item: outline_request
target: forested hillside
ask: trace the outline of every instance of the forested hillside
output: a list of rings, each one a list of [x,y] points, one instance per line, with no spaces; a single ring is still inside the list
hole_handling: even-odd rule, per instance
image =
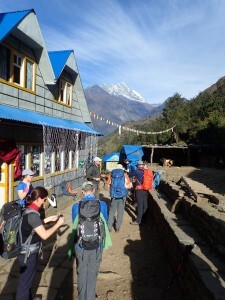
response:
[[[157,132],[165,130],[176,125],[173,131],[161,134],[148,135],[122,131],[121,137],[118,134],[118,130],[99,141],[99,156],[114,151],[120,151],[122,144],[140,144],[144,145],[149,144],[202,144],[224,146],[225,144],[225,81],[223,77],[214,85],[191,100],[187,100],[183,98],[178,94],[175,94],[167,100],[162,113],[156,117],[146,119],[141,121],[126,123],[126,126],[139,130],[147,132]]]

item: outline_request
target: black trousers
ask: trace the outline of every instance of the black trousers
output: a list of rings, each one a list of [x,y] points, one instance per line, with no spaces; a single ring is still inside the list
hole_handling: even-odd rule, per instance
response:
[[[137,208],[137,216],[136,220],[138,224],[140,224],[142,219],[143,214],[144,214],[148,207],[148,191],[142,190],[136,190],[136,194]]]
[[[25,265],[24,263],[24,259],[25,255],[20,255],[19,254],[18,259],[20,266],[20,272],[19,279],[17,287],[16,300],[31,300],[33,299],[32,295],[31,290],[32,283],[34,278],[37,266],[38,254],[39,253],[34,253],[29,256]]]

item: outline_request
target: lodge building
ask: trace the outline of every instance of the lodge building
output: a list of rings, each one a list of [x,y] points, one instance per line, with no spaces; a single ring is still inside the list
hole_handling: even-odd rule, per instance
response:
[[[20,179],[21,171],[26,168],[30,168],[36,171],[33,181],[34,186],[41,185],[56,193],[60,193],[59,186],[63,180],[70,180],[76,187],[82,183],[84,175],[84,166],[90,156],[96,155],[96,144],[99,133],[91,128],[91,120],[73,50],[52,51],[48,52],[44,42],[35,11],[32,9],[0,14],[0,207],[6,202],[14,200],[17,196],[16,187]]]

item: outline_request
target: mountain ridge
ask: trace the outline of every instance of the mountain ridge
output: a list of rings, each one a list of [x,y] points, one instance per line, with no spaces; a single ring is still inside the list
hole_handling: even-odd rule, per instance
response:
[[[104,84],[100,86],[102,88],[111,95],[120,96],[122,96],[131,100],[136,101],[142,102],[146,102],[144,98],[137,92],[135,90],[131,89],[123,82],[120,83],[119,83],[108,85]]]
[[[139,120],[161,113],[164,106],[164,104],[159,105],[157,107],[146,102],[133,101],[126,97],[120,95],[120,96],[110,94],[106,91],[99,85],[88,86],[84,91],[85,95],[89,109],[89,111],[95,113],[95,114],[118,124],[124,124],[129,121],[135,121]],[[106,135],[114,131],[116,128],[98,120],[92,119],[94,129]]]

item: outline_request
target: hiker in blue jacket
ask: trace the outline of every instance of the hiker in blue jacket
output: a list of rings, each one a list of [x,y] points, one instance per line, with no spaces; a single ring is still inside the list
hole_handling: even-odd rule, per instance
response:
[[[22,179],[19,183],[17,187],[18,196],[20,200],[20,204],[23,205],[25,205],[25,198],[30,195],[33,189],[32,183],[31,182],[35,173],[32,170],[28,169],[24,169],[22,173]]]
[[[97,276],[98,274],[100,264],[102,260],[102,253],[104,246],[101,242],[100,246],[96,249],[90,250],[83,249],[76,239],[75,241],[75,251],[77,263],[77,268],[78,280],[77,278],[78,286],[78,296],[79,300],[90,300],[95,299],[96,295],[95,293],[96,289]],[[82,187],[82,191],[83,197],[82,201],[96,200],[94,195],[95,189],[92,182],[88,181],[83,183]],[[79,221],[79,203],[75,203],[72,208],[72,214],[73,230],[76,230],[76,225]],[[100,201],[100,211],[102,219],[103,219],[104,223],[105,230],[107,230],[107,221],[108,217],[107,212],[107,207],[106,202]],[[111,244],[107,245],[110,246]]]
[[[108,178],[108,187],[110,190],[110,194],[111,200],[109,213],[108,224],[108,228],[111,232],[113,225],[116,232],[119,232],[122,222],[123,218],[126,199],[126,197],[128,193],[128,189],[131,188],[131,183],[129,178],[122,165],[123,164],[118,164],[116,168],[112,171]],[[117,217],[116,215],[115,217],[116,213],[117,211]]]

